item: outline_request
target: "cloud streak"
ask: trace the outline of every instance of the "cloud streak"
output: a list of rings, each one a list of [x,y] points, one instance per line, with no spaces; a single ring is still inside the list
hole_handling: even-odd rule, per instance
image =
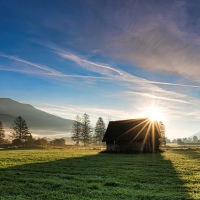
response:
[[[3,53],[0,53],[0,56],[6,58],[16,61],[29,65],[44,71],[48,73],[49,75],[58,76],[62,76],[62,73],[59,72],[43,65],[41,65],[27,61],[23,59],[19,58],[15,56],[11,56]]]
[[[43,65],[38,64],[30,62],[26,60],[19,58],[15,56],[8,55],[3,53],[0,53],[0,56],[12,60],[25,64],[29,66],[31,66],[37,69],[42,70],[40,71],[34,71],[23,69],[14,68],[8,67],[1,65],[0,66],[0,70],[7,71],[17,72],[22,73],[30,74],[41,75],[45,75],[57,77],[75,78],[90,79],[109,79],[109,77],[90,76],[79,75],[75,74],[64,74],[58,71]],[[96,64],[94,63],[89,63],[92,64]]]
[[[100,72],[99,73],[107,75],[109,71],[111,71],[117,73],[117,74],[122,76],[123,75],[122,71],[116,69],[106,65],[105,64],[101,64],[93,62],[83,59],[82,59],[79,57],[72,54],[67,53],[63,53],[55,52],[59,55],[64,58],[66,58],[70,60],[74,61],[79,65],[84,67],[89,70],[96,72]]]
[[[200,88],[200,85],[179,84],[175,83],[165,82],[156,81],[152,81],[140,78],[141,77],[136,77],[122,70],[119,70],[113,67],[109,66],[105,64],[101,64],[89,61],[80,57],[76,55],[65,51],[61,48],[55,47],[55,45],[48,45],[48,47],[57,51],[53,52],[55,53],[62,57],[73,61],[77,63],[77,65],[78,65],[87,69],[88,70],[95,72],[97,72],[103,75],[110,77],[110,80],[113,76],[113,78],[119,81],[131,82],[135,82],[135,79],[137,79],[137,82],[143,82],[149,84],[163,85],[172,86],[188,87],[195,88]],[[117,74],[113,74],[109,71],[108,70],[110,70],[118,73]],[[102,68],[107,69],[103,71]],[[97,78],[99,77],[95,77],[93,78]],[[94,77],[89,76],[92,78]]]
[[[190,103],[184,100],[170,98],[162,96],[157,96],[152,94],[139,92],[125,92],[122,94],[120,95],[130,95],[135,96],[140,95],[144,97],[146,97],[152,99],[162,100],[176,102],[186,104],[190,104]]]
[[[188,87],[195,88],[200,88],[200,86],[198,85],[179,84],[175,83],[152,81],[140,78],[127,73],[125,71],[119,70],[105,64],[101,64],[89,61],[81,58],[76,55],[65,52],[59,53],[61,52],[55,52],[55,53],[64,58],[71,60],[75,62],[80,66],[85,68],[88,70],[102,74],[104,77],[95,76],[91,76],[72,74],[64,74],[58,71],[43,65],[38,64],[34,63],[28,61],[15,56],[8,55],[0,52],[0,56],[3,57],[16,61],[23,63],[41,70],[44,72],[39,72],[33,71],[8,67],[0,65],[0,70],[17,72],[21,73],[34,74],[41,75],[45,75],[61,77],[89,79],[98,79],[107,80],[116,79],[120,81],[131,82],[135,82],[136,78],[138,83],[139,82],[143,82],[149,84],[165,85],[172,86]],[[116,74],[113,74],[109,71],[116,72]],[[102,70],[102,69],[106,69],[107,70]]]

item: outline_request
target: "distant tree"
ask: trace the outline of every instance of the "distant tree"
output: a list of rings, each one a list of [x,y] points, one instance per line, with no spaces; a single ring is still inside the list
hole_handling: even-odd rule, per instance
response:
[[[171,140],[166,137],[166,143],[171,143]]]
[[[175,143],[177,142],[177,139],[173,139],[172,142]]]
[[[51,142],[52,145],[55,146],[64,146],[65,144],[65,139],[63,138],[59,138],[61,139],[55,139],[52,141]]]
[[[14,121],[11,126],[11,136],[9,137],[12,137],[14,139],[27,139],[32,138],[32,136],[28,128],[26,121],[20,116],[18,117],[14,120]]]
[[[79,145],[79,141],[81,140],[81,133],[82,129],[81,118],[79,115],[77,115],[72,126],[72,134],[71,139],[76,142],[77,145]]]
[[[159,122],[158,123],[158,124],[161,136],[161,141],[160,139],[161,145],[166,145],[166,137],[165,132],[166,132],[164,123],[161,121]]]
[[[2,140],[3,141],[5,137],[5,133],[3,125],[1,121],[0,122],[0,144]]]
[[[84,146],[90,143],[90,142],[92,138],[91,139],[92,128],[90,124],[90,122],[89,115],[88,115],[85,113],[82,117],[82,122],[81,120],[82,125],[81,132],[81,141],[83,142]]]
[[[177,144],[184,144],[184,143],[181,138],[177,138]]]
[[[193,136],[193,142],[198,142],[198,137],[197,136]]]
[[[48,142],[46,138],[39,138],[33,142],[36,144],[34,145],[39,146],[44,146],[48,145]]]
[[[188,142],[188,138],[183,138],[182,141],[185,142],[183,143]]]
[[[36,147],[35,141],[37,140],[31,137],[30,136],[27,140],[26,138],[25,145],[26,143],[26,147],[31,148]]]
[[[99,143],[100,144],[101,143],[106,130],[104,121],[103,120],[100,116],[97,122],[96,121],[95,132],[95,136],[94,134],[95,141]]]

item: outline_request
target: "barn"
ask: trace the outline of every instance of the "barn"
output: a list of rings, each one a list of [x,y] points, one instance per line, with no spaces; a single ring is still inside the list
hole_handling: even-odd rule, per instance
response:
[[[159,147],[161,136],[158,126],[158,125],[157,121],[151,121],[150,119],[146,118],[134,119],[118,121],[110,121],[102,141],[107,143],[106,144],[106,151],[111,152],[154,152],[159,151]]]

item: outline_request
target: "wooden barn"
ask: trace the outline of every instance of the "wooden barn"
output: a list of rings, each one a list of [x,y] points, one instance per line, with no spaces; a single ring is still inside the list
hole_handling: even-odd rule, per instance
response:
[[[161,135],[159,130],[157,121],[151,121],[150,119],[144,118],[146,119],[135,119],[119,121],[113,121],[109,122],[109,124],[102,141],[106,143],[107,151],[126,152],[154,152],[159,151],[159,147]]]

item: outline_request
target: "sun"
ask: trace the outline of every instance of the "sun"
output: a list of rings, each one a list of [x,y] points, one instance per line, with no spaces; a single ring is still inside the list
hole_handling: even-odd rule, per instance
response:
[[[160,108],[155,106],[150,106],[152,107],[147,108],[146,112],[146,116],[152,121],[159,121],[163,120],[164,117]]]

